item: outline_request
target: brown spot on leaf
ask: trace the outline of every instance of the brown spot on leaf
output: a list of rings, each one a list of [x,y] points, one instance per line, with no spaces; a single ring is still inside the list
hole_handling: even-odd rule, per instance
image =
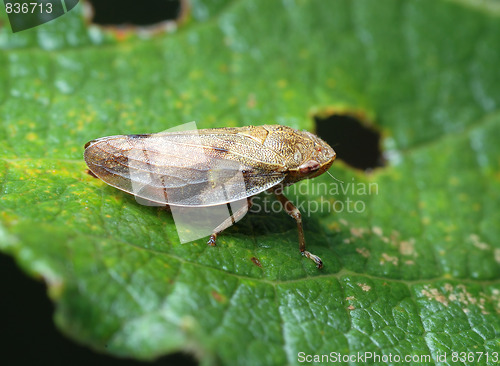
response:
[[[221,303],[225,303],[227,300],[227,298],[223,295],[214,290],[211,293],[212,297],[218,302]]]
[[[252,257],[251,260],[256,266],[261,267],[262,267],[262,265],[260,261],[256,257]]]

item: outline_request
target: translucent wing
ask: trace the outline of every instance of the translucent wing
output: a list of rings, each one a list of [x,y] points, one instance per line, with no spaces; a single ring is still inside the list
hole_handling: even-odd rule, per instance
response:
[[[280,157],[271,150],[266,148],[257,140],[231,129],[226,133],[215,129],[144,135],[123,135],[106,137],[91,141],[86,145],[85,160],[89,168],[95,175],[108,184],[143,199],[163,205],[200,207],[218,205],[243,199],[259,193],[284,181],[286,169],[279,163]]]

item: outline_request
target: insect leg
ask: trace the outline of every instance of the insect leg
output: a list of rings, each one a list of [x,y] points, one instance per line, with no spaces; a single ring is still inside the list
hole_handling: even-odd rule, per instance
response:
[[[86,172],[87,174],[95,178],[98,178],[97,175],[94,174],[91,170],[87,169]]]
[[[290,216],[296,220],[297,224],[299,239],[299,249],[303,256],[307,257],[315,262],[318,269],[322,268],[323,264],[321,258],[305,250],[305,238],[302,224],[302,220],[300,211],[294,206],[292,202],[287,199],[280,191],[281,191],[280,187],[273,189],[274,194],[281,203],[286,213]]]
[[[214,229],[213,233],[207,243],[208,245],[212,246],[216,246],[216,239],[218,235],[224,230],[233,225],[234,223],[242,218],[250,208],[252,206],[252,202],[249,197],[247,200],[247,206],[243,206],[239,209],[232,215],[226,219],[218,226]]]

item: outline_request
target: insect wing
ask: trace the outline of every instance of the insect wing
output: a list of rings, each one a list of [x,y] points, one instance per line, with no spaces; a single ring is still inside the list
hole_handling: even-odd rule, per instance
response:
[[[244,137],[235,135],[231,137],[231,144],[210,134],[199,134],[195,131],[187,131],[183,133],[166,133],[146,135],[111,136],[90,142],[85,151],[85,159],[91,171],[108,184],[158,205],[164,205],[200,207],[218,205],[243,199],[261,192],[281,182],[285,176],[282,172],[271,169],[264,164],[254,163],[253,159],[231,150],[228,146],[237,146]]]

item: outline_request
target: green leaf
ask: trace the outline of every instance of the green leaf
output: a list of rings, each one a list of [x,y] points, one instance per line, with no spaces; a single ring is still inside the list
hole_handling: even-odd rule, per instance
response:
[[[494,365],[494,352],[500,352],[500,158],[500,82],[499,63],[500,26],[497,2],[441,1],[281,1],[253,0],[209,2],[196,0],[190,20],[176,32],[144,39],[134,36],[118,38],[83,23],[80,8],[43,26],[12,35],[6,25],[0,31],[0,193],[0,248],[15,257],[20,266],[33,277],[43,277],[56,307],[55,321],[63,333],[95,349],[120,356],[150,359],[179,350],[191,351],[205,364],[301,364],[301,356],[370,353],[390,357],[423,356],[429,358],[407,360],[401,364],[430,365]],[[344,184],[323,176],[291,186],[286,193],[302,208],[308,249],[322,258],[326,266],[320,271],[299,253],[295,223],[283,213],[265,213],[263,196],[260,213],[252,213],[222,234],[215,248],[205,246],[206,239],[180,245],[170,212],[140,205],[133,198],[86,174],[82,146],[91,139],[112,134],[157,132],[195,119],[200,128],[275,123],[313,130],[313,114],[326,115],[333,112],[359,115],[381,131],[388,165],[370,173],[358,172],[338,159],[331,170]],[[373,359],[351,359],[352,364],[384,364]],[[453,352],[473,352],[473,358],[453,359]]]

